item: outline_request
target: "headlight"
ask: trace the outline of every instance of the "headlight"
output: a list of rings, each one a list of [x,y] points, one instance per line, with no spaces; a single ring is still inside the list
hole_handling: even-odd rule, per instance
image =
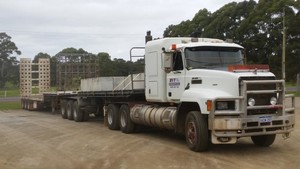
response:
[[[248,105],[250,106],[254,106],[255,104],[255,99],[253,98],[249,98],[248,101]]]
[[[235,101],[217,101],[216,104],[216,110],[235,110]]]
[[[270,100],[270,104],[272,105],[276,105],[277,103],[277,98],[276,97],[272,97]]]
[[[227,110],[228,108],[228,102],[217,102],[217,110]]]

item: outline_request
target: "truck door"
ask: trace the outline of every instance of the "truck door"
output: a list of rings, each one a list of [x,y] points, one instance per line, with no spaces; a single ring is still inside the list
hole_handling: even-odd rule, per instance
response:
[[[185,88],[185,71],[183,61],[182,54],[179,50],[178,52],[173,53],[173,59],[172,70],[171,72],[167,74],[167,95],[168,101],[172,101],[175,102],[180,101],[181,96]]]

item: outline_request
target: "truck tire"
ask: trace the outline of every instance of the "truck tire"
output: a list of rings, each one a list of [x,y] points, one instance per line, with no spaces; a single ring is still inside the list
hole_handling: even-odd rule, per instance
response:
[[[83,110],[81,110],[79,106],[78,101],[74,101],[73,104],[73,113],[74,121],[79,122],[83,122],[83,114],[84,116]]]
[[[113,104],[109,104],[107,107],[107,118],[108,128],[112,130],[118,130],[120,128],[119,125],[119,107],[117,105]]]
[[[67,119],[66,105],[66,101],[62,100],[60,106],[61,115],[63,119]]]
[[[274,140],[275,142],[276,134],[271,134],[273,135],[267,135],[255,136],[251,136],[251,138],[254,144],[261,147],[268,147],[273,144]]]
[[[120,123],[119,123],[121,131],[124,133],[133,133],[135,130],[135,125],[132,121],[130,117],[130,109],[128,105],[124,104],[120,107],[119,111],[120,119]]]
[[[209,134],[208,129],[207,118],[198,111],[192,111],[188,113],[188,114],[185,121],[185,136],[188,147],[193,151],[198,152],[206,151],[208,149],[209,145]]]
[[[67,106],[66,109],[67,113],[67,117],[69,120],[73,120],[74,119],[73,114],[73,100],[72,102],[71,100],[67,102]]]

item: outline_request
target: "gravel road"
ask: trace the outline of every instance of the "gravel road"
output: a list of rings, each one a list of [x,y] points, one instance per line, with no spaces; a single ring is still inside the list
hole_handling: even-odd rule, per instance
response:
[[[187,147],[183,138],[166,131],[148,130],[133,134],[124,134],[119,131],[112,131],[105,127],[102,120],[93,119],[88,122],[80,123],[62,119],[59,114],[54,114],[47,112],[43,112],[19,110],[12,110],[0,111],[0,169],[100,169],[104,168],[139,169],[145,168],[166,169],[196,168],[203,169],[211,168],[216,169],[280,169],[284,168],[293,169],[300,169],[300,128],[298,124],[300,123],[300,99],[297,97],[296,126],[289,139],[285,140],[278,134],[275,142],[270,148],[262,148],[254,146],[249,138],[241,138],[236,145],[213,145],[210,151],[202,153],[197,153],[190,151]]]

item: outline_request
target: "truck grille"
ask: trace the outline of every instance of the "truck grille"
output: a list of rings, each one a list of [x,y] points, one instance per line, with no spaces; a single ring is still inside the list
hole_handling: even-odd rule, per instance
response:
[[[270,105],[270,99],[273,97],[277,97],[277,94],[275,93],[263,93],[259,94],[247,94],[246,101],[250,98],[256,99],[255,100],[255,106],[263,106]],[[254,83],[256,84],[248,84],[247,87],[247,91],[259,91],[272,90],[276,90],[277,88],[276,84],[270,83],[265,83],[267,84],[261,83],[263,84],[258,84]],[[253,109],[247,110],[247,115],[252,115],[271,114],[275,114],[277,113],[277,109],[261,108],[263,109]],[[244,94],[243,93],[242,88],[242,82],[245,80],[249,81],[260,80],[275,80],[275,77],[242,77],[239,79],[240,89],[240,95]]]

